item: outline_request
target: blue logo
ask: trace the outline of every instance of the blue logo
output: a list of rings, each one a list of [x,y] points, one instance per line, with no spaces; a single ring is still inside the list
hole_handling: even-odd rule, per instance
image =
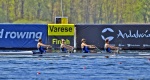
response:
[[[106,33],[108,30],[108,32],[112,32],[113,34],[114,30],[110,28],[106,28],[102,30],[102,33]],[[101,36],[103,40],[109,39],[109,41],[111,41],[115,38],[112,36],[104,37],[102,34]]]

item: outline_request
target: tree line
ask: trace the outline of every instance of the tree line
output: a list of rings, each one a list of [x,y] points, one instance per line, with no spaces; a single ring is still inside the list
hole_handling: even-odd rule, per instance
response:
[[[68,17],[69,21],[69,23],[75,23],[73,24],[81,23],[102,24],[106,24],[127,23],[149,23],[150,21],[150,0],[4,0],[0,0],[0,23],[54,23],[55,21],[55,17],[63,16],[64,17]],[[62,1],[62,5],[61,6],[61,1]]]

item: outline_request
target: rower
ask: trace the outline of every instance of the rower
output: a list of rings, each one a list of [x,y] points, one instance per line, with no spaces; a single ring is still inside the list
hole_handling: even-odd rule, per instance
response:
[[[86,44],[86,40],[84,38],[80,41],[83,42],[81,44],[82,52],[85,53],[90,53],[89,47],[90,48],[95,48],[95,46],[93,45],[88,45]]]
[[[63,39],[61,39],[61,46],[60,44],[61,53],[67,53],[69,50],[69,52],[73,52],[74,49],[73,46],[67,45],[65,44],[65,40]]]
[[[43,48],[46,47],[48,48],[52,46],[49,45],[46,45],[42,43],[42,39],[41,38],[38,40],[37,47],[38,49],[41,54],[45,53],[47,51]]]
[[[105,42],[104,48],[106,52],[111,53],[112,53],[111,49],[119,50],[118,49],[118,47],[112,46],[109,44],[109,39],[106,39]]]

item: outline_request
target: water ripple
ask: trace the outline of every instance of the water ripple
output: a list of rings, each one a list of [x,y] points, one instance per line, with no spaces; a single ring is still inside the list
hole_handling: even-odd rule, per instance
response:
[[[149,65],[150,67],[150,63],[149,59],[143,58],[116,58],[118,57],[113,58],[87,57],[84,58],[80,57],[72,57],[74,58],[68,57],[43,57],[39,56],[41,57],[24,57],[20,58],[14,57],[0,57],[1,61],[0,62],[0,71],[1,71],[0,75],[0,79],[3,80],[7,80],[7,79],[11,80],[15,79],[16,80],[138,80],[148,80],[150,79],[149,74],[150,70]]]

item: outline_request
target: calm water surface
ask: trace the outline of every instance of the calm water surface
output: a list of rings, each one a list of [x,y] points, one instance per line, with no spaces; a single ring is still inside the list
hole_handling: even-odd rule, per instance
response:
[[[108,58],[102,57],[81,57],[77,56],[63,57],[51,57],[33,56],[29,56],[25,55],[19,56],[15,55],[17,56],[0,56],[0,79],[3,80],[150,80],[150,62],[149,58],[145,58],[123,57],[112,57]]]

